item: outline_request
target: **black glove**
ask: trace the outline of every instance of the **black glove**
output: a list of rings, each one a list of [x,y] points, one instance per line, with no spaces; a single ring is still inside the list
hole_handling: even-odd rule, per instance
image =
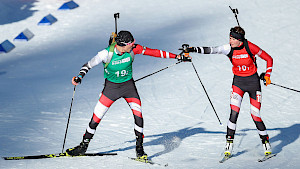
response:
[[[261,73],[259,77],[261,81],[262,80],[264,83],[264,85],[266,85],[266,81],[265,78],[264,78],[266,73],[264,72],[262,73]]]
[[[191,62],[191,58],[188,54],[186,55],[178,55],[181,57],[177,58],[179,60],[177,61]]]
[[[266,72],[265,74],[264,72],[260,74],[259,78],[264,81],[265,81],[265,77],[264,79]]]
[[[78,75],[77,77],[75,77],[74,81],[77,83],[81,83],[81,79]]]
[[[72,78],[72,83],[73,85],[77,85],[81,83],[82,76],[80,75],[77,76]]]

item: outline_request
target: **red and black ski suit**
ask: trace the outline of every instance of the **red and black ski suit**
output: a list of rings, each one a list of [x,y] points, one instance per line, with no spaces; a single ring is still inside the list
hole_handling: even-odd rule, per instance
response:
[[[267,62],[266,71],[266,76],[270,77],[272,70],[273,60],[271,56],[254,44],[249,41],[244,41],[239,47],[233,48],[229,44],[221,46],[215,47],[196,47],[196,52],[204,54],[224,54],[228,56],[228,58],[230,54],[230,59],[233,65],[232,70],[234,74],[230,99],[231,114],[227,126],[227,138],[234,138],[235,133],[236,129],[236,125],[242,101],[243,97],[246,92],[249,94],[251,107],[250,108],[251,115],[254,122],[256,126],[258,133],[262,139],[268,139],[268,136],[265,125],[262,120],[260,115],[260,111],[262,98],[260,81],[259,77],[257,73],[257,67],[255,61],[255,54]],[[252,54],[253,54],[252,59],[247,51],[244,43],[248,43],[249,48]]]
[[[143,120],[141,104],[140,98],[134,81],[131,74],[131,78],[123,82],[118,83],[109,81],[108,79],[105,79],[105,84],[100,97],[94,109],[93,115],[91,119],[84,135],[83,139],[92,139],[95,133],[96,129],[100,122],[103,117],[113,103],[120,98],[124,98],[130,107],[133,113],[135,125],[134,130],[137,138],[142,138],[143,134]],[[155,57],[168,58],[175,58],[176,56],[175,54],[160,50],[156,49],[147,48],[137,44],[135,44],[130,54],[132,55],[140,54],[147,55]],[[109,54],[108,50],[106,49],[101,51],[89,61],[81,67],[80,74],[83,78],[87,72],[92,68],[100,63],[104,63],[108,60]],[[129,57],[125,59],[121,58],[127,53],[121,53],[115,46],[114,51],[114,55],[111,62],[115,65],[123,63],[127,66],[121,68],[127,70],[132,71],[132,58]],[[128,74],[125,72],[124,76]]]

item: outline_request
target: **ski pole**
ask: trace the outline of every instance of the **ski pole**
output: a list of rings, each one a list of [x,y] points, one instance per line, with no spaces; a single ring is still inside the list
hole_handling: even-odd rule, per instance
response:
[[[239,27],[240,25],[237,17],[238,11],[237,7],[236,9],[232,9],[230,5],[229,7],[234,14],[237,22],[238,24]]]
[[[297,92],[300,92],[299,90],[297,90],[290,88],[280,85],[272,83],[270,83],[270,84],[280,87],[290,90]]]
[[[221,126],[222,124],[222,123],[219,118],[217,113],[212,103],[206,90],[203,84],[197,71],[192,61],[192,60],[189,61],[192,63],[193,69],[194,69],[197,76],[201,84],[208,99],[211,105],[218,120],[220,124]],[[184,53],[184,55],[188,56],[189,54],[189,53],[187,49],[189,46],[188,44],[183,44],[181,49],[178,50],[182,50],[181,54]]]
[[[202,86],[209,101],[211,105],[218,120],[221,126],[222,124],[222,123],[219,118],[217,113],[212,103],[206,90],[199,76],[199,74],[198,74],[196,69],[193,63],[194,62],[191,62],[197,76]]]
[[[74,89],[72,99],[70,108],[69,113],[67,124],[67,125],[65,133],[63,145],[62,150],[62,154],[64,152],[64,148],[67,134],[69,124],[71,113],[72,106],[74,98],[76,87],[76,85],[74,85]]]
[[[159,72],[169,68],[173,66],[182,62],[183,61],[179,61],[175,63],[164,68],[152,73],[138,79],[133,82],[136,82],[145,78],[153,75]]]
[[[182,60],[181,60],[177,62],[164,68],[152,73],[145,76],[134,81],[135,82],[136,82],[145,78],[153,75],[159,72],[169,68],[173,66],[182,62]],[[182,55],[184,51],[181,49],[178,49],[183,51],[178,55]]]
[[[300,92],[299,90],[296,90],[291,88],[276,84],[272,83],[270,83],[270,84],[280,87],[290,90],[297,92]],[[265,85],[266,82],[264,78],[266,73],[262,72],[264,73],[261,73],[259,77],[264,83]]]

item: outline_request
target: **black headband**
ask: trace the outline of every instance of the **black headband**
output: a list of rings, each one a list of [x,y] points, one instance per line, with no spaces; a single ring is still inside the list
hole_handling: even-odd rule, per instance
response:
[[[230,31],[230,36],[240,41],[243,41],[245,39],[244,35],[238,32],[235,28],[231,28]]]

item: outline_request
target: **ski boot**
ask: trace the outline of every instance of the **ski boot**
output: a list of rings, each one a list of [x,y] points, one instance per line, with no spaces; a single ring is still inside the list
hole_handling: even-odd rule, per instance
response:
[[[79,156],[85,154],[85,153],[87,150],[90,140],[91,139],[83,139],[83,141],[77,146],[73,148],[70,148],[66,150],[67,155],[74,156]]]
[[[226,142],[225,151],[224,152],[225,156],[231,156],[232,155],[233,145],[233,137],[229,136],[226,136]]]
[[[148,157],[146,153],[144,152],[143,145],[143,138],[141,137],[137,137],[136,142],[136,153],[137,159],[146,160],[148,159]]]
[[[263,148],[264,149],[264,153],[266,156],[272,154],[271,144],[270,146],[270,144],[268,135],[264,136],[261,136]]]

